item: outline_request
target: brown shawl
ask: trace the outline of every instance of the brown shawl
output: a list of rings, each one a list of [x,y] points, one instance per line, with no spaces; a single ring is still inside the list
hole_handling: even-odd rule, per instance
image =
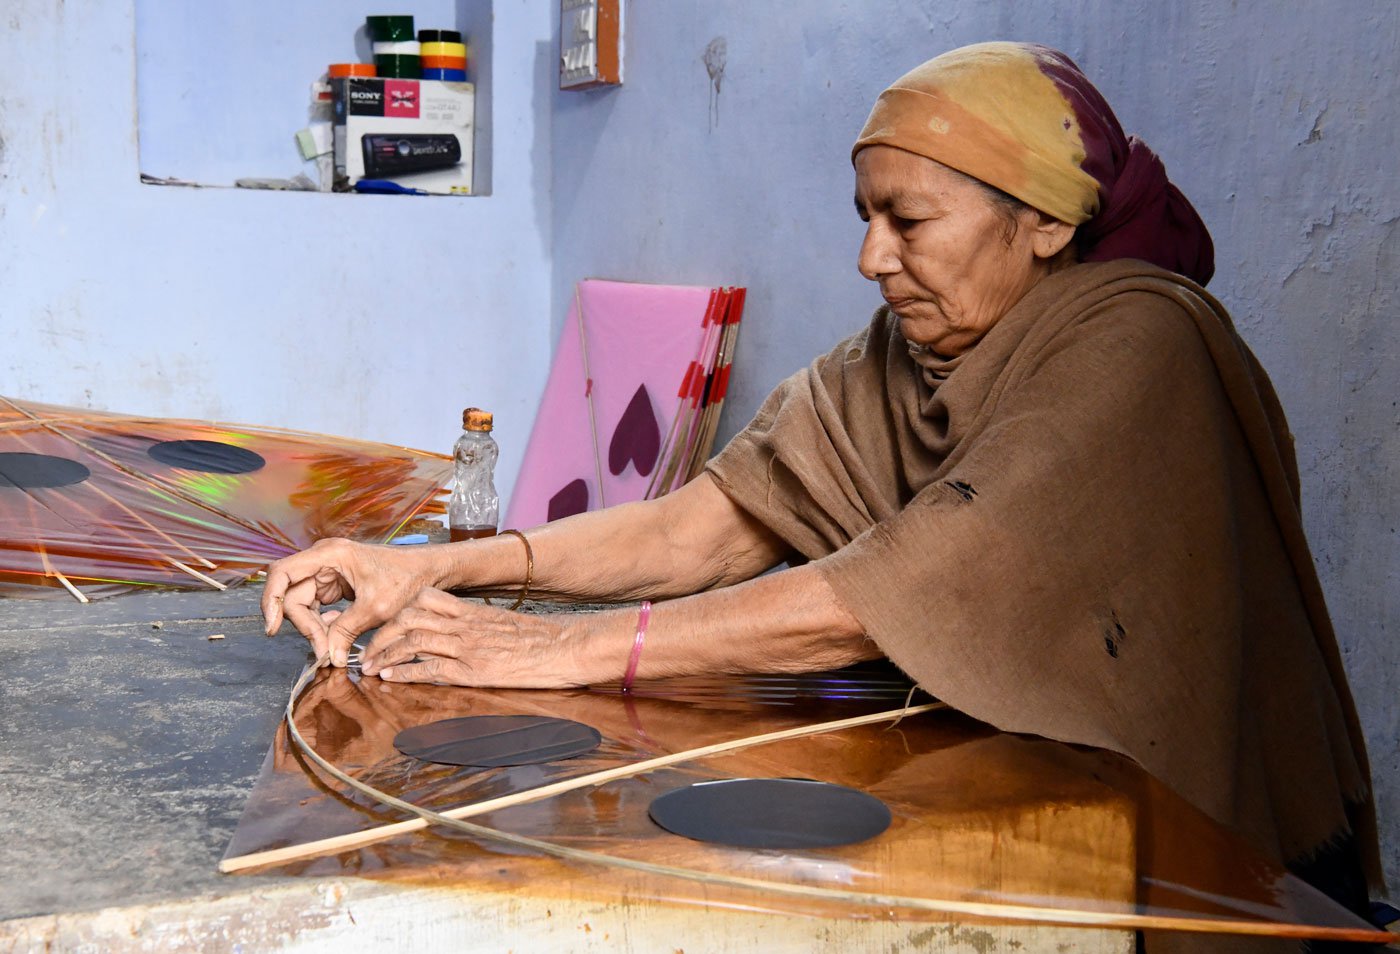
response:
[[[1366,751],[1331,625],[1301,524],[1292,440],[1270,383],[1219,304],[1198,286],[1165,270],[1125,260],[1074,266],[1039,282],[973,349],[950,362],[910,350],[889,312],[777,387],[752,422],[708,467],[726,493],[815,564],[881,650],[935,696],[998,728],[1106,748],[1127,755],[1218,821],[1242,833],[1275,859],[1298,864],[1354,833],[1374,884],[1380,881]]]

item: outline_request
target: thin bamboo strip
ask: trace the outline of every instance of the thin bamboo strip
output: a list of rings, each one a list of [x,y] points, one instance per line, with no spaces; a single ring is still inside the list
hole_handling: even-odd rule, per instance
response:
[[[679,425],[676,436],[680,446],[671,450],[667,460],[654,494],[649,493],[649,497],[657,497],[664,496],[674,490],[675,479],[685,463],[685,451],[688,440],[691,419],[695,411],[694,404],[687,404],[682,407],[677,419]]]
[[[683,404],[682,411],[678,418],[681,422],[676,435],[677,447],[672,448],[655,496],[664,496],[686,482],[691,465],[690,457],[703,409],[702,403],[706,393],[705,382],[713,379],[730,301],[730,290],[721,288],[715,290],[710,328],[703,342],[703,357],[698,366],[698,379],[693,384],[688,404]]]
[[[55,570],[51,570],[52,575],[81,603],[89,603],[90,599],[85,595],[61,573]]]
[[[95,484],[91,484],[88,488],[101,497],[123,510],[148,530],[154,533],[168,544],[183,552],[187,557],[201,564],[208,569],[218,569],[217,565],[181,544],[147,520],[136,510],[128,506]],[[172,559],[172,563],[177,562]]]
[[[731,300],[731,289],[721,288],[715,322],[718,329],[713,346],[707,346],[707,356],[694,401],[688,410],[680,454],[676,455],[677,470],[668,475],[668,493],[687,483],[693,464],[693,454],[697,438],[703,423],[705,410],[718,367],[719,358],[724,339],[724,331]]]
[[[168,561],[179,569],[188,574],[220,591],[227,591],[227,585],[221,583],[209,577],[178,561],[172,558]]]
[[[694,358],[686,373],[678,399],[676,410],[658,458],[658,465],[653,472],[644,499],[653,499],[669,492],[669,483],[673,479],[676,467],[670,463],[677,451],[675,443],[689,396],[689,385],[692,374],[698,371],[703,372],[706,359],[711,352],[711,339],[718,323],[713,320],[720,293],[720,289],[710,289],[710,295],[702,321],[703,334]]]
[[[575,308],[585,383],[585,395],[589,416],[593,447],[598,503],[598,509],[606,508],[605,495],[603,483],[601,456],[593,395],[593,382],[588,354],[583,308],[581,298],[580,284],[575,284]]]
[[[54,567],[45,547],[41,540],[36,540],[36,545],[45,574],[58,580],[63,587],[80,603],[89,603],[90,599],[84,594],[63,574]],[[34,502],[32,498],[26,497],[32,521]]]
[[[42,540],[36,537],[35,544],[46,577],[56,578],[80,603],[87,603],[91,601],[83,594],[62,574],[54,568]],[[35,499],[30,495],[26,495],[25,499],[31,522],[34,523],[34,513]]]
[[[694,479],[702,470],[709,457],[718,427],[719,419],[727,395],[728,379],[737,343],[737,338],[746,296],[746,289],[740,288],[734,290],[730,307],[732,314],[728,314],[715,359],[715,390],[711,392],[702,420],[696,445],[691,454],[686,480]]]

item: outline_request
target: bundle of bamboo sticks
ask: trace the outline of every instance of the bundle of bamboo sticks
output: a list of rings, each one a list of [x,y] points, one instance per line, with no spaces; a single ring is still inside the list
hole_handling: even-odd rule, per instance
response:
[[[678,390],[678,409],[663,443],[660,458],[662,465],[654,471],[646,496],[650,499],[665,495],[698,475],[711,453],[728,386],[746,292],[742,287],[713,288],[703,320],[704,332],[695,358],[690,364]]]

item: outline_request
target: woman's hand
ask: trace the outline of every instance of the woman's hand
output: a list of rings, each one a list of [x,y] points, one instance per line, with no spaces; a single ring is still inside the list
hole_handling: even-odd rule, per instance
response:
[[[428,553],[413,552],[418,548],[366,545],[343,539],[326,539],[269,567],[261,608],[271,636],[287,618],[310,642],[317,659],[328,659],[332,665],[344,667],[350,645],[363,633],[385,622],[410,603],[419,591],[435,582]],[[320,607],[346,599],[354,601],[342,614],[321,614]]]
[[[585,655],[574,651],[582,638],[575,625],[579,618],[566,614],[539,617],[465,601],[433,588],[424,588],[376,633],[362,655],[362,672],[393,682],[427,682],[465,686],[527,688],[562,688],[588,684]]]

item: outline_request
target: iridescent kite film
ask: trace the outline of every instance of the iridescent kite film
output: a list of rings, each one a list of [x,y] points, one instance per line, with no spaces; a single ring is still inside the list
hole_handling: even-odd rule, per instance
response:
[[[417,514],[442,511],[438,498],[452,470],[444,456],[387,445],[274,428],[146,418],[0,399],[0,596],[89,600],[152,587],[222,589],[249,580],[269,563],[331,535],[384,543]]]

